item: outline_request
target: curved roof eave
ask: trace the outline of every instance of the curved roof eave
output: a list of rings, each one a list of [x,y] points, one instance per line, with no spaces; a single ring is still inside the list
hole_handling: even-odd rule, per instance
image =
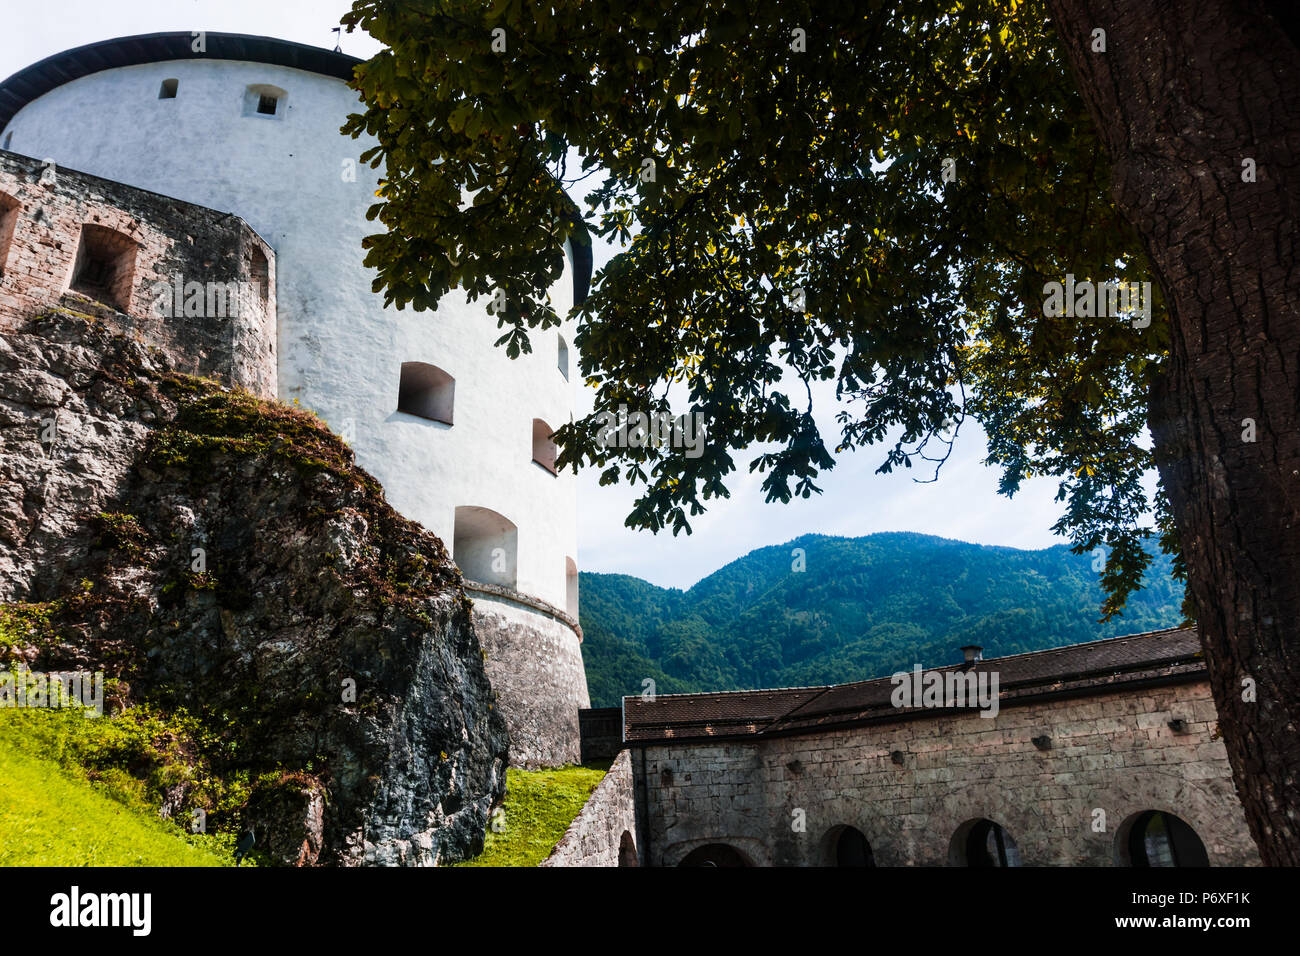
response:
[[[283,66],[349,81],[354,69],[363,60],[323,48],[269,37],[211,32],[205,34],[205,53],[195,53],[192,48],[194,34],[185,32],[167,32],[110,39],[60,52],[29,66],[0,82],[0,129],[4,129],[20,109],[39,97],[64,84],[91,74],[120,67],[175,60],[206,59],[247,61]]]
[[[178,60],[211,59],[264,63],[292,68],[349,81],[361,59],[319,47],[269,37],[215,32],[205,33],[205,51],[197,54],[192,48],[194,33],[166,32],[105,40],[57,53],[19,71],[0,83],[0,130],[5,129],[16,114],[29,103],[62,85],[91,74],[120,67]],[[572,244],[575,271],[574,282],[575,302],[581,302],[588,292],[592,273],[591,239],[584,227],[576,232]]]

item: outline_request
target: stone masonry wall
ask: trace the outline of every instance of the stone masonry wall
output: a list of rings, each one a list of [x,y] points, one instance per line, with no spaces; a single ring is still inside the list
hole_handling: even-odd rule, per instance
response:
[[[590,706],[578,632],[557,614],[541,610],[542,602],[487,590],[484,586],[470,584],[466,589],[474,603],[473,622],[486,658],[488,676],[498,697],[510,734],[510,766],[533,769],[579,763],[580,756],[579,710]]]
[[[636,865],[634,782],[629,751],[623,750],[618,754],[609,770],[551,853],[541,866],[584,867],[611,867]]]
[[[1232,780],[1225,749],[1215,733],[1217,714],[1207,681],[1005,707],[992,719],[973,714],[952,715],[750,742],[686,743],[650,746],[645,754],[649,837],[641,852],[648,865],[677,865],[688,852],[707,843],[728,843],[756,865],[833,865],[836,828],[853,825],[868,839],[877,866],[961,863],[951,852],[954,834],[968,822],[985,817],[1002,825],[1019,846],[1022,865],[1115,865],[1117,841],[1137,814],[1151,809],[1174,813],[1192,827],[1204,843],[1212,865],[1251,865],[1259,862]],[[1177,717],[1187,722],[1184,732],[1176,733],[1168,724]],[[1095,832],[1096,810],[1104,811],[1104,832]],[[1050,749],[1040,750],[1032,738],[1050,736]],[[797,830],[798,810],[806,828]]]
[[[238,217],[0,150],[0,332],[11,332],[53,305],[108,318],[144,344],[165,350],[177,370],[221,378],[264,398],[275,398],[277,378],[274,251]],[[70,288],[96,240],[115,255],[106,295],[90,295]]]

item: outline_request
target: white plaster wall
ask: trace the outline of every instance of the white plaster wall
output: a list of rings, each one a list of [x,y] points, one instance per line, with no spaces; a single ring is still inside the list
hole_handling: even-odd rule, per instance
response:
[[[10,150],[241,216],[274,248],[277,256],[279,390],[283,401],[300,401],[351,442],[361,465],[381,480],[395,509],[427,526],[451,548],[455,507],[469,504],[496,510],[518,526],[518,589],[564,609],[566,601],[565,558],[576,557],[576,480],[571,473],[552,475],[531,461],[532,418],[541,418],[556,429],[571,418],[576,378],[573,325],[532,334],[534,353],[513,362],[492,344],[500,334],[482,299],[473,305],[456,292],[447,296],[437,314],[382,309],[382,298],[370,291],[373,272],[362,266],[361,238],[376,227],[363,219],[377,184],[377,173],[356,160],[372,142],[344,137],[338,129],[360,102],[342,80],[267,64],[198,59],[116,68],[66,83],[25,106],[0,134],[13,133]],[[453,427],[396,412],[400,366],[406,360],[438,365],[456,379]],[[253,84],[271,84],[288,92],[276,118],[244,115],[245,90]],[[566,274],[552,291],[554,306],[562,316],[572,306],[572,269],[566,258]],[[557,367],[558,333],[570,345],[570,376],[567,382]],[[176,99],[158,100],[159,87],[167,77],[180,80]],[[343,172],[351,159],[357,182],[346,182]]]

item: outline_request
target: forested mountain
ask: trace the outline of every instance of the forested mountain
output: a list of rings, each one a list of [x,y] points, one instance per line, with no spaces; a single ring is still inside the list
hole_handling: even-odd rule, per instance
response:
[[[1102,596],[1090,555],[1075,556],[1063,545],[1036,551],[978,545],[911,533],[882,533],[860,538],[807,535],[783,545],[756,550],[706,577],[687,591],[661,588],[629,575],[589,573],[581,574],[581,621],[585,636],[583,652],[593,706],[612,706],[624,695],[642,692],[644,678],[653,678],[657,693],[815,685],[879,677],[918,663],[931,667],[955,662],[962,644],[981,644],[990,658],[1177,625],[1181,619],[1182,583],[1172,580],[1169,559],[1157,555],[1147,576],[1146,587],[1131,598],[1123,616],[1103,625],[1098,620]]]

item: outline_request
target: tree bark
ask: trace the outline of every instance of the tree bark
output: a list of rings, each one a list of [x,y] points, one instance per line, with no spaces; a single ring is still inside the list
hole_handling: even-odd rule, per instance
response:
[[[1048,0],[1061,43],[1110,158],[1116,204],[1140,235],[1171,315],[1171,353],[1162,377],[1153,388],[1149,417],[1157,462],[1178,527],[1222,733],[1249,824],[1266,865],[1300,865],[1300,554],[1300,272],[1296,265],[1300,164],[1300,60],[1292,24],[1257,0]],[[1105,29],[1105,52],[1093,52],[1095,28]],[[1255,160],[1255,182],[1242,181],[1246,159]],[[1255,422],[1255,442],[1248,441],[1246,418]]]

